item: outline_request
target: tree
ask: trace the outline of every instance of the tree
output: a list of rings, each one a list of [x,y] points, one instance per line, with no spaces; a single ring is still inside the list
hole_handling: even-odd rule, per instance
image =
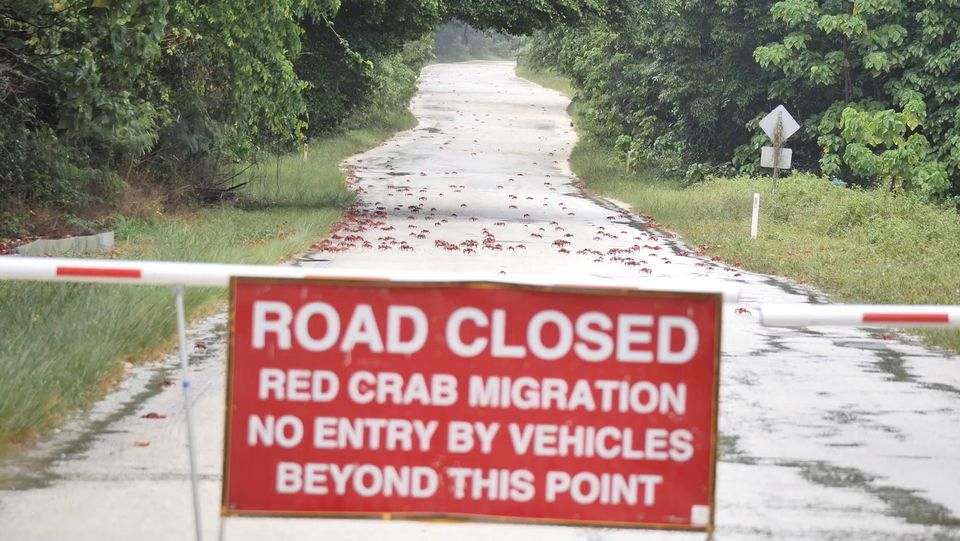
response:
[[[446,7],[447,16],[464,21],[479,29],[490,29],[514,35],[526,35],[538,30],[564,25],[572,25],[578,23],[586,16],[602,13],[606,3],[599,0],[448,0]]]
[[[532,41],[529,52],[531,61],[555,68],[572,77],[578,88],[578,98],[597,133],[603,138],[633,147],[634,154],[673,168],[684,168],[692,162],[719,163],[731,161],[739,145],[750,142],[749,122],[767,105],[766,87],[773,78],[752,62],[752,52],[771,28],[765,2],[754,2],[649,0],[641,3],[612,3],[604,17],[593,18],[587,27],[565,27]]]
[[[297,75],[309,85],[304,92],[311,134],[320,134],[336,128],[349,116],[368,103],[377,84],[378,65],[387,62],[389,57],[400,52],[405,44],[422,38],[440,23],[442,7],[437,0],[344,0],[335,17],[317,17],[303,21],[304,33],[304,52],[296,61]]]
[[[634,64],[631,56],[651,49],[667,53],[653,38],[622,31],[615,40],[604,42],[628,18],[649,22],[645,28],[653,33],[657,24],[683,21],[687,8],[643,20],[645,11],[624,0],[609,3],[596,0],[282,0],[259,2],[228,0],[64,0],[56,2],[9,0],[0,5],[0,109],[5,121],[0,130],[0,204],[4,205],[0,228],[16,229],[9,208],[43,204],[66,211],[109,203],[129,179],[162,185],[172,201],[192,196],[228,180],[234,163],[253,158],[258,150],[282,151],[306,137],[372,118],[361,113],[370,107],[397,108],[412,96],[418,69],[431,53],[424,38],[442,21],[457,17],[479,28],[522,34],[542,29],[608,19],[611,26],[584,34],[614,51],[609,70],[652,98],[671,87],[662,82],[643,85],[655,55]],[[681,104],[687,97],[665,99],[620,120],[620,113],[641,105],[623,86],[608,103],[602,100],[602,73],[591,76],[598,114],[612,114],[609,126],[620,133],[646,134],[652,118],[662,127],[677,123],[688,134],[711,122],[705,108],[687,116]],[[668,69],[656,72],[684,79],[680,62],[667,58]],[[735,3],[717,3],[718,8],[736,16]],[[703,43],[688,51],[723,51]],[[690,21],[680,34],[695,31]]]
[[[960,174],[960,137],[957,120],[960,91],[955,79],[960,73],[960,52],[954,44],[960,17],[960,7],[953,1],[856,0],[852,1],[787,0],[775,3],[771,13],[784,32],[778,41],[759,47],[754,55],[762,67],[779,70],[784,76],[771,87],[771,94],[794,104],[806,118],[807,140],[821,150],[819,161],[822,171],[862,185],[876,182],[881,156],[902,156],[907,151],[903,144],[910,140],[909,153],[926,180],[904,184],[908,190],[917,190],[925,196],[945,193],[939,173],[932,172],[945,170],[956,179]],[[868,137],[871,130],[850,130],[850,124],[869,126],[880,123],[875,133],[889,134],[878,138]],[[876,142],[877,160],[871,159],[862,146],[864,137]]]

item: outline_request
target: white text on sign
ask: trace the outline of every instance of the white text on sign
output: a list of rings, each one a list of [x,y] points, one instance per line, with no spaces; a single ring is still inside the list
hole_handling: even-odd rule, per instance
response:
[[[683,316],[640,314],[619,314],[615,319],[601,312],[587,311],[572,319],[559,310],[542,310],[525,322],[525,343],[508,344],[505,339],[508,322],[506,309],[495,309],[488,313],[473,307],[463,307],[454,311],[443,326],[446,346],[456,357],[471,358],[487,352],[493,358],[522,358],[528,355],[551,362],[574,352],[579,359],[588,362],[616,361],[627,363],[644,363],[683,364],[691,359],[699,344],[698,330],[692,320]],[[347,353],[362,344],[375,353],[414,354],[422,349],[430,330],[427,318],[423,310],[415,306],[388,305],[385,321],[378,321],[371,305],[358,304],[344,325],[340,315],[333,306],[322,302],[311,302],[295,311],[286,302],[258,301],[253,306],[252,348],[265,349],[269,335],[274,338],[279,349],[290,350],[294,339],[299,347],[312,352],[324,352],[334,349]],[[311,333],[311,319],[322,319],[323,332],[319,337]],[[555,343],[547,345],[543,335],[548,328],[557,335]],[[464,338],[464,328],[472,328],[474,336]],[[404,337],[401,331],[405,324],[413,331]],[[674,341],[675,331],[680,331],[683,340]]]

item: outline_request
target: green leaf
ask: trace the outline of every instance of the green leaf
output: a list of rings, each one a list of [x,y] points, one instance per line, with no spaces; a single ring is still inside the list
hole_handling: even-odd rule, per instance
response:
[[[774,19],[785,22],[788,26],[795,27],[799,25],[813,20],[819,12],[819,9],[816,2],[812,0],[787,0],[778,2],[770,9]]]
[[[800,50],[806,48],[806,42],[810,39],[810,35],[802,32],[793,32],[786,36],[783,41],[783,45],[788,49]]]
[[[891,65],[887,53],[883,52],[872,52],[865,56],[863,60],[864,67],[878,73],[890,70]]]

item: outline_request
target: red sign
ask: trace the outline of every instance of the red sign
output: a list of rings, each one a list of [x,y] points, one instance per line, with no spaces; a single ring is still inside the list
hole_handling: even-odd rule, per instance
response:
[[[721,297],[713,294],[661,293],[595,288],[552,288],[486,283],[399,283],[372,281],[314,281],[237,278],[232,287],[223,514],[493,518],[527,521],[711,530],[713,506]]]

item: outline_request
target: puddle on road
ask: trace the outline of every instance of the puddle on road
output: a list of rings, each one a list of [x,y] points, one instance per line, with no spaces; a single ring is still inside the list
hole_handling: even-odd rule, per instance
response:
[[[868,411],[858,410],[848,407],[847,409],[826,411],[824,415],[825,419],[837,425],[851,425],[871,430],[879,430],[890,435],[897,440],[903,442],[908,438],[896,427],[880,423],[874,420],[876,416],[888,413],[888,411]],[[844,443],[834,442],[826,445],[834,447],[861,447],[862,443]]]
[[[923,388],[952,394],[960,395],[960,389],[951,385],[937,382],[921,381],[905,367],[907,358],[912,356],[892,348],[879,339],[869,340],[834,341],[834,345],[843,348],[850,348],[873,352],[875,359],[872,363],[878,371],[887,375],[887,381],[916,384]]]
[[[772,333],[764,333],[761,329],[756,332],[759,336],[762,347],[750,351],[746,355],[747,357],[768,356],[774,356],[791,351],[791,348],[778,336]]]
[[[813,338],[820,338],[825,336],[825,333],[808,328],[804,327],[800,327],[798,328],[794,328],[791,330],[795,333]]]
[[[825,416],[827,419],[840,424],[859,424],[865,412],[853,410],[848,410],[838,410],[828,411]]]
[[[879,352],[884,351],[890,351],[887,345],[884,344],[875,340],[851,340],[847,341],[835,341],[834,344],[838,347],[845,348],[849,348]]]
[[[949,509],[918,495],[916,491],[890,486],[876,484],[877,478],[854,468],[835,466],[822,461],[779,461],[778,466],[798,469],[801,477],[818,485],[830,488],[856,489],[879,499],[887,506],[890,515],[902,519],[911,524],[951,528],[960,527],[960,520],[952,515]],[[744,453],[738,446],[739,439],[736,435],[720,434],[717,443],[718,461],[729,463],[752,465],[760,463],[758,459]],[[938,531],[931,539],[960,539],[949,535],[941,535]],[[855,422],[859,419],[859,415],[848,415],[846,421]],[[832,447],[855,447],[859,444],[833,444]]]
[[[767,285],[777,288],[791,295],[795,295],[805,298],[807,303],[815,305],[820,304],[828,304],[830,300],[808,289],[776,277],[766,276],[763,281]]]
[[[825,487],[834,488],[848,488],[857,489],[876,497],[885,503],[890,511],[890,515],[904,519],[908,523],[929,526],[940,526],[953,528],[960,527],[960,519],[953,517],[947,508],[920,496],[914,491],[901,488],[874,484],[876,478],[853,468],[838,467],[821,461],[812,462],[783,462],[778,465],[789,467],[798,468],[801,476],[809,481]],[[948,539],[947,537],[935,537],[937,538]]]
[[[758,463],[757,459],[746,454],[738,447],[739,437],[731,434],[719,434],[717,444],[717,460],[723,462],[752,465]]]
[[[905,359],[903,355],[880,344],[881,347],[873,348],[878,361],[874,364],[879,370],[888,375],[888,380],[900,382],[915,382],[915,377],[906,370],[905,363]]]

